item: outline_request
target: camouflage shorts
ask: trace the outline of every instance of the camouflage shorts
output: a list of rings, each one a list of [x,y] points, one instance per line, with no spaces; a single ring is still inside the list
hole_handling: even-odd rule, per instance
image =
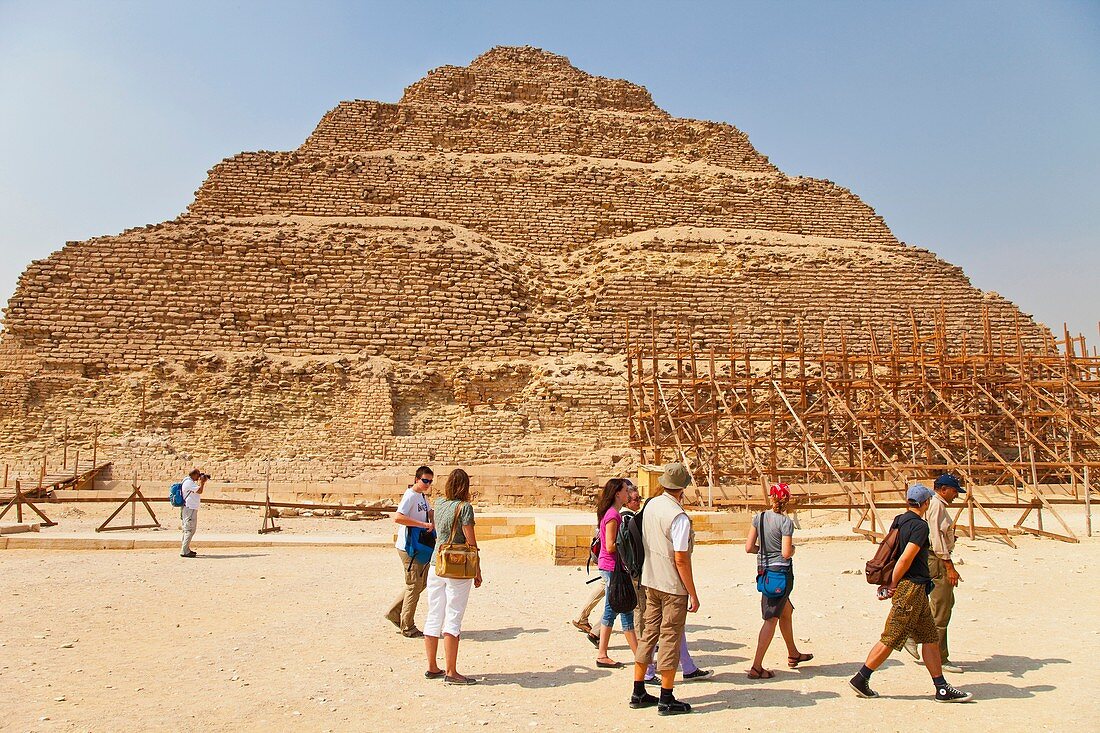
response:
[[[919,644],[928,643],[938,643],[939,638],[927,595],[923,586],[904,579],[898,583],[892,602],[892,607],[880,639],[883,645],[901,651],[906,639],[910,637]]]

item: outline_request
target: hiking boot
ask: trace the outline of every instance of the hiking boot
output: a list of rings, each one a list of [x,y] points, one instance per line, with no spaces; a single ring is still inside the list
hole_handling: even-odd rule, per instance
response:
[[[957,702],[963,702],[970,701],[974,695],[960,690],[948,684],[937,688],[935,701],[948,703]]]
[[[915,659],[919,661],[920,659],[920,652],[917,643],[910,637],[905,640],[904,645],[904,650],[910,654]]]
[[[878,694],[869,687],[869,680],[865,679],[862,675],[856,674],[849,682],[852,689],[862,698],[877,698]]]
[[[649,707],[658,704],[659,700],[656,696],[646,693],[639,695],[641,696],[632,694],[629,701],[629,707],[635,709]]]
[[[691,712],[691,707],[689,703],[674,699],[669,702],[658,702],[658,714],[663,716],[670,715],[686,714]]]

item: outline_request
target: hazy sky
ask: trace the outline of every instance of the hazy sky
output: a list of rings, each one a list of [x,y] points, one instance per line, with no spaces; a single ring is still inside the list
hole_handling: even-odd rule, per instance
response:
[[[493,45],[535,45],[567,56],[582,70],[646,85],[657,104],[677,116],[726,121],[745,131],[757,148],[787,173],[827,178],[849,188],[877,210],[902,241],[927,248],[965,269],[975,286],[999,292],[1059,331],[1064,320],[1097,343],[1100,298],[1100,2],[639,2],[304,2],[68,2],[0,0],[0,301],[6,302],[26,264],[74,241],[173,218],[187,206],[212,164],[243,150],[290,150],[302,142],[326,110],[347,99],[398,100],[404,87],[440,64],[463,65]]]

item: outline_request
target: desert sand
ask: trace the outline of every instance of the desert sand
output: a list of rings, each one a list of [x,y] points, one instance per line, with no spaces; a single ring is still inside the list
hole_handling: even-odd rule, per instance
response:
[[[6,693],[0,729],[16,731],[85,730],[396,730],[464,725],[487,730],[669,730],[682,728],[804,730],[1097,730],[1100,726],[1100,668],[1095,661],[1100,649],[1100,579],[1090,571],[1100,552],[1100,540],[1084,540],[1080,546],[1021,537],[1017,551],[990,540],[960,541],[963,578],[952,628],[953,655],[967,670],[949,679],[975,694],[974,703],[950,706],[934,704],[926,672],[912,660],[897,654],[873,679],[881,700],[857,699],[846,684],[880,631],[887,610],[858,573],[871,549],[865,541],[818,541],[800,545],[797,558],[795,634],[816,659],[797,670],[788,670],[778,638],[765,661],[778,675],[771,681],[749,681],[744,675],[759,626],[759,601],[752,582],[752,560],[736,545],[702,546],[695,555],[703,609],[690,618],[689,639],[699,665],[716,671],[711,679],[680,684],[676,691],[697,710],[686,720],[627,709],[630,670],[598,670],[593,649],[568,622],[586,592],[583,569],[551,566],[530,537],[484,544],[485,586],[472,594],[460,654],[460,671],[480,678],[480,685],[459,689],[424,679],[423,643],[401,637],[380,615],[400,589],[396,553],[380,548],[290,548],[214,549],[189,562],[171,551],[7,551],[1,554],[0,684]],[[622,637],[616,634],[612,657],[629,659]]]

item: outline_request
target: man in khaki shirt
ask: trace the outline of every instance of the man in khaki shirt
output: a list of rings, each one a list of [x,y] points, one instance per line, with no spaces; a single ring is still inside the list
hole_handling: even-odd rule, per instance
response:
[[[926,517],[929,527],[930,551],[928,555],[929,574],[933,581],[933,588],[929,600],[938,633],[943,670],[959,674],[963,670],[950,661],[947,632],[954,604],[954,591],[961,579],[953,563],[952,556],[956,540],[955,527],[947,508],[964,490],[955,476],[945,473],[935,480],[935,493],[930,502]],[[909,640],[905,648],[916,657],[916,645]]]

